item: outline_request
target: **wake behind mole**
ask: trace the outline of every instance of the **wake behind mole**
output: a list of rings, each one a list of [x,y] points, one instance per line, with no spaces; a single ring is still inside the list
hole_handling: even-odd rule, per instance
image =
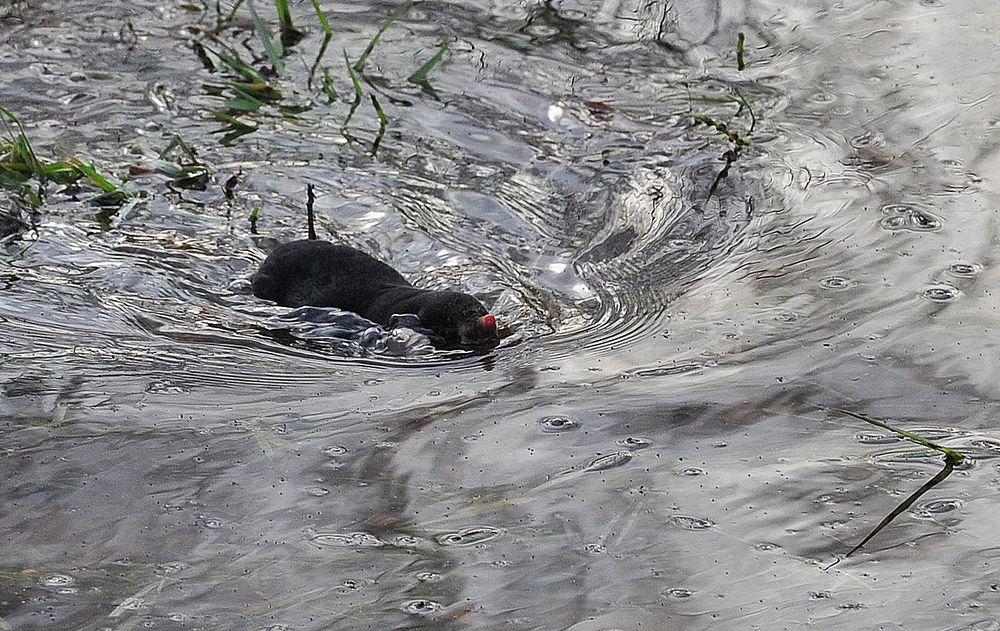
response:
[[[286,307],[331,307],[354,312],[384,327],[389,327],[394,315],[412,314],[417,316],[421,327],[429,331],[431,342],[439,348],[493,348],[499,343],[496,320],[475,297],[461,292],[431,290],[414,287],[392,267],[355,248],[319,240],[309,239],[279,245],[269,255],[251,280],[251,287],[254,295]]]

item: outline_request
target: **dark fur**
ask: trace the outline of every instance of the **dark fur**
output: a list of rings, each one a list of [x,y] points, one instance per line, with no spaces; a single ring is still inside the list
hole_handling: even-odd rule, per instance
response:
[[[493,347],[499,342],[496,327],[484,327],[480,320],[488,312],[476,298],[460,292],[427,290],[414,287],[392,267],[354,248],[316,240],[301,240],[277,246],[251,280],[253,295],[289,307],[309,306],[332,307],[354,312],[383,326],[388,326],[393,314],[415,314],[423,327],[429,329],[438,339],[431,338],[438,345],[456,345],[478,347]]]

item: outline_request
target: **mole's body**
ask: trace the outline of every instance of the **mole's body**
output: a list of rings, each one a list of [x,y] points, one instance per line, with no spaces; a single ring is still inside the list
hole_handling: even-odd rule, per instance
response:
[[[317,240],[302,240],[279,245],[266,259],[250,282],[255,296],[289,307],[309,306],[332,307],[354,312],[383,326],[388,326],[393,314],[415,314],[422,326],[430,330],[437,339],[431,338],[438,345],[456,345],[476,347],[493,347],[499,343],[495,319],[475,297],[460,292],[427,290],[414,287],[393,268],[363,252],[350,247]]]

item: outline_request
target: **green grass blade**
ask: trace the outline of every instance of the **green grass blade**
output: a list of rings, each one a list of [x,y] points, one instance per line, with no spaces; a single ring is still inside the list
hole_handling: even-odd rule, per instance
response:
[[[251,83],[267,84],[267,79],[242,58],[237,51],[226,45],[221,42],[217,42],[225,52],[223,52],[202,44],[204,50],[214,56],[224,65],[225,65]]]
[[[388,125],[388,119],[375,94],[371,94],[371,99],[372,103],[380,122],[378,131],[372,145],[371,154],[376,155]]]
[[[274,0],[275,7],[282,30],[286,28],[293,28],[291,11],[287,0]]]
[[[227,84],[229,88],[238,93],[238,95],[264,102],[268,102],[272,103],[281,101],[283,97],[280,91],[276,89],[268,83],[255,83],[251,84],[235,82],[231,82]]]
[[[278,15],[281,38],[281,43],[287,47],[293,46],[303,39],[304,35],[294,27],[291,10],[289,5],[288,0],[274,0],[276,11]]]
[[[222,111],[213,111],[212,114],[217,121],[227,123],[227,125],[217,130],[212,131],[211,133],[222,133],[223,135],[219,142],[224,145],[228,145],[242,136],[257,131],[259,127],[241,120],[232,115]]]
[[[741,113],[743,109],[746,109],[751,119],[751,123],[746,135],[748,136],[752,134],[755,128],[757,120],[751,103],[741,93],[738,88],[734,88],[734,92],[736,95],[736,102],[740,105],[736,115],[737,116]]]
[[[343,53],[346,66],[354,87],[355,98],[351,105],[349,113],[342,125],[342,129],[347,127],[348,124],[362,100],[362,88],[357,73],[351,65],[346,49],[344,49]]]
[[[158,156],[161,160],[165,159],[175,149],[180,148],[183,153],[188,159],[190,165],[204,165],[197,156],[196,152],[187,144],[179,134],[175,134],[167,146]]]
[[[736,49],[738,70],[743,71],[745,67],[744,55],[745,47],[745,34],[741,32],[738,35],[737,45]]]
[[[328,68],[324,66],[323,69],[323,83],[322,88],[328,99],[328,103],[332,104],[338,100],[339,96],[336,90]]]
[[[284,71],[284,64],[282,57],[284,50],[281,41],[272,38],[267,26],[260,17],[257,12],[253,0],[249,0],[248,7],[256,31],[261,41],[269,60],[277,73],[281,75]]]
[[[961,463],[966,457],[960,452],[937,444],[917,434],[898,428],[892,426],[884,422],[866,415],[843,409],[835,409],[835,411],[845,414],[894,433],[910,441],[920,445],[940,452],[944,455],[946,460],[956,464]]]
[[[230,111],[246,113],[259,110],[263,106],[263,102],[251,97],[243,96],[227,99],[223,101],[223,107]]]
[[[411,7],[413,0],[405,0],[389,17],[380,27],[369,43],[365,50],[355,63],[353,68],[356,73],[362,73],[368,57],[374,49],[382,36],[388,28]]]
[[[332,33],[326,33],[318,53],[314,62],[310,69],[307,84],[308,89],[312,89],[313,82],[316,71],[319,67],[322,60],[332,39]]]
[[[318,0],[312,0],[312,4],[324,31],[325,36],[315,60],[310,70],[307,85],[311,90],[316,71],[319,67],[321,62],[332,39],[333,32],[326,15],[320,6]],[[324,89],[329,99],[330,93],[327,89],[328,82],[324,81]],[[336,101],[334,97],[330,102]]]
[[[449,41],[445,40],[440,46],[436,53],[429,59],[416,71],[406,80],[417,85],[427,83],[427,76],[431,71],[442,59],[449,46]]]
[[[120,195],[123,199],[132,196],[132,194],[120,186],[114,183],[106,176],[98,171],[94,165],[82,161],[75,157],[67,162],[70,165],[89,180],[106,194]]]
[[[318,0],[312,0],[312,3],[319,20],[326,35],[332,36],[333,33],[329,23],[325,14],[321,8],[319,4]]]
[[[260,206],[255,206],[252,210],[249,217],[250,225],[250,230],[251,234],[257,234],[257,222],[260,211]]]
[[[845,558],[849,557],[860,549],[901,514],[910,508],[914,502],[927,492],[936,486],[950,475],[954,468],[954,463],[946,460],[944,468],[937,474],[933,478],[929,480],[902,502],[884,518],[880,522],[866,537],[846,554]]]
[[[45,179],[50,180],[63,185],[74,183],[80,179],[81,174],[78,170],[72,163],[63,161],[42,164],[42,169],[45,175]]]
[[[236,0],[231,8],[224,21],[227,22],[231,22],[235,16],[236,13],[242,4],[244,0]]]

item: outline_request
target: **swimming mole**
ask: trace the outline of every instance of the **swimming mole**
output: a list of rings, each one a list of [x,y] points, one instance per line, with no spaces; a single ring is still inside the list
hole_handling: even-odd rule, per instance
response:
[[[493,348],[499,343],[496,319],[474,296],[459,292],[430,290],[414,287],[392,267],[354,248],[319,240],[310,239],[290,242],[278,246],[271,252],[251,279],[253,295],[287,307],[313,306],[318,307],[333,307],[354,312],[385,327],[389,327],[393,314],[415,314],[422,327],[429,330],[432,344],[441,347]]]

